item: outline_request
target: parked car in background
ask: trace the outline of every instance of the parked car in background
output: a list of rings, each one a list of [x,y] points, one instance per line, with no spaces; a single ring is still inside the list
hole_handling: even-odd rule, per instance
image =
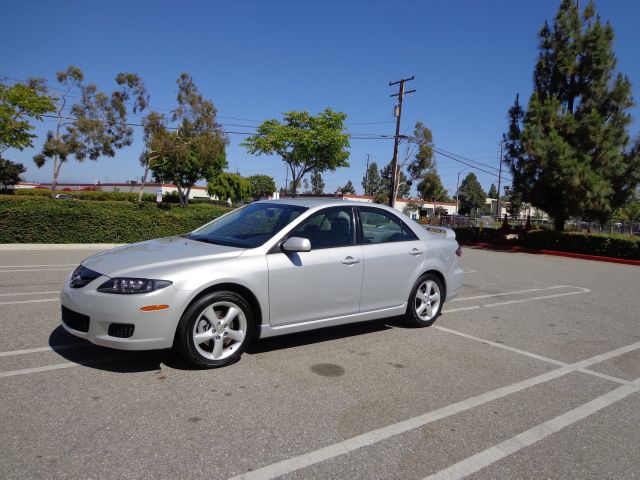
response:
[[[413,326],[422,327],[432,324],[441,312],[444,301],[456,296],[462,287],[463,275],[459,262],[461,252],[452,229],[431,226],[429,231],[391,208],[346,201],[306,200],[257,201],[233,211],[186,235],[148,241],[117,248],[87,258],[71,273],[61,293],[63,327],[72,334],[103,346],[129,350],[139,350],[175,347],[187,360],[201,367],[224,366],[238,359],[254,337],[261,338],[343,324],[401,315]]]

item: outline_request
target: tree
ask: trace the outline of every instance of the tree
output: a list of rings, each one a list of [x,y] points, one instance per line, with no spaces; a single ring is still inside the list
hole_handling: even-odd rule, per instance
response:
[[[459,190],[459,194],[460,198],[459,203],[459,212],[462,214],[471,214],[481,208],[485,205],[486,195],[477,179],[476,175],[471,171],[464,179],[461,184]]]
[[[431,169],[423,175],[422,179],[417,186],[417,190],[423,200],[434,200],[444,202],[450,201],[447,189],[443,187],[440,177],[435,169]]]
[[[405,198],[409,196],[411,185],[411,181],[403,171],[398,167],[397,184],[397,189],[396,198]],[[381,170],[380,171],[381,185],[379,190],[385,190],[384,194],[380,191],[376,193],[388,198],[391,182],[392,165],[390,163]]]
[[[7,192],[9,187],[14,185],[21,180],[21,174],[27,171],[23,164],[14,162],[1,158],[0,159],[0,184],[2,184],[4,192]]]
[[[267,197],[271,196],[276,190],[276,186],[275,182],[273,178],[267,175],[255,175],[248,177],[248,179],[251,185],[251,195],[256,199]]]
[[[498,197],[498,194],[497,189],[494,183],[492,183],[489,190],[488,195],[487,193],[488,198],[495,199],[499,198]]]
[[[11,86],[0,83],[0,156],[9,148],[15,148],[20,150],[33,146],[32,140],[36,135],[32,133],[34,127],[28,120],[33,119],[41,121],[44,114],[55,111],[52,99],[46,95],[46,89],[43,81],[39,79],[30,79],[25,83],[17,83]]]
[[[303,192],[306,194],[310,194],[311,192],[309,181],[308,182],[307,178],[303,178],[302,185],[303,183]]]
[[[362,186],[364,191],[364,195],[375,196],[379,191],[381,187],[382,183],[378,167],[376,162],[372,162],[368,167],[367,171],[362,181]]]
[[[522,194],[517,191],[511,187],[505,187],[505,192],[507,195],[507,199],[508,203],[507,208],[507,212],[510,217],[516,218],[520,218],[520,213],[523,207]]]
[[[349,180],[345,186],[341,187],[340,190],[342,194],[356,194],[356,191],[354,185],[353,185],[351,180]]]
[[[325,183],[320,172],[316,170],[314,170],[311,176],[311,193],[314,195],[322,195],[324,192]]]
[[[132,143],[133,129],[127,123],[127,103],[133,94],[135,98],[134,112],[143,110],[146,106],[146,98],[137,95],[141,81],[135,74],[120,74],[115,78],[122,90],[112,92],[110,96],[97,90],[96,85],[84,83],[84,75],[78,67],[70,66],[67,70],[57,73],[57,79],[62,91],[54,97],[56,126],[54,131],[48,131],[46,140],[40,153],[34,156],[34,161],[39,168],[45,165],[49,159],[53,161],[52,195],[54,195],[61,167],[71,156],[80,162],[88,158],[95,161],[101,156],[113,157],[118,150]],[[66,111],[70,102],[79,93],[79,100],[70,106],[70,112]]]
[[[191,189],[196,182],[202,179],[210,180],[219,175],[227,165],[225,150],[228,140],[216,120],[217,111],[212,101],[203,98],[193,80],[188,74],[182,73],[177,81],[178,87],[177,101],[178,105],[171,118],[172,122],[178,122],[178,131],[166,133],[168,138],[165,149],[161,151],[164,162],[152,168],[155,177],[170,181],[176,185],[181,205],[186,207]]]
[[[435,167],[433,156],[433,136],[431,130],[424,126],[421,122],[417,122],[414,129],[413,138],[413,142],[417,147],[417,151],[413,159],[408,164],[407,169],[409,173],[409,178],[413,180],[417,180],[424,177],[424,175]]]
[[[625,204],[640,180],[640,140],[631,146],[627,129],[631,120],[628,110],[633,104],[630,79],[620,73],[615,74],[616,60],[612,45],[615,32],[609,23],[603,24],[591,0],[581,14],[574,0],[563,0],[551,28],[546,22],[539,33],[539,55],[534,74],[534,90],[525,109],[520,105],[518,97],[509,112],[510,122],[506,140],[507,162],[511,168],[514,186],[524,201],[549,213],[553,217],[556,230],[563,230],[566,219],[572,215],[607,220],[615,208]]]
[[[216,196],[223,201],[229,199],[235,204],[248,199],[252,192],[251,182],[247,179],[238,174],[223,172],[211,178],[208,183],[208,193],[212,196]]]
[[[248,137],[242,144],[251,154],[266,155],[278,154],[289,167],[293,186],[292,193],[294,197],[302,179],[308,172],[313,171],[321,172],[328,171],[334,171],[340,167],[348,167],[349,147],[349,136],[343,131],[346,114],[327,108],[317,116],[313,116],[306,112],[285,112],[283,124],[274,119],[265,121],[258,127],[256,135]]]

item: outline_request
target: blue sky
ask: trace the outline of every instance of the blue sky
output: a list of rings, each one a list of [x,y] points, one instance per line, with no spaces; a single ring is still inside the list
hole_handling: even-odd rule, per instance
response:
[[[467,0],[431,2],[325,1],[220,2],[198,1],[73,1],[39,2],[24,0],[3,2],[3,40],[0,46],[0,75],[21,80],[33,75],[47,78],[54,87],[55,72],[73,64],[83,69],[86,79],[106,91],[113,88],[115,74],[125,70],[140,74],[148,86],[154,107],[175,108],[176,79],[183,70],[192,75],[202,93],[216,104],[220,120],[231,131],[248,132],[253,129],[229,124],[257,126],[262,119],[281,118],[282,111],[303,110],[315,113],[327,107],[347,113],[347,125],[351,133],[394,134],[392,87],[388,83],[401,77],[416,76],[410,87],[418,91],[403,104],[402,131],[408,135],[419,120],[432,129],[436,146],[497,167],[498,143],[507,126],[506,112],[518,92],[528,99],[537,52],[537,33],[544,21],[553,19],[559,0]],[[613,24],[616,34],[615,47],[619,69],[630,77],[637,97],[640,86],[640,30],[637,26],[640,4],[635,0],[601,0],[596,3],[600,15]],[[116,157],[63,165],[60,178],[66,182],[125,181],[141,176],[138,158],[143,146],[139,131],[133,145],[118,152]],[[360,194],[367,154],[381,166],[390,161],[394,144],[389,140],[355,140],[351,141],[350,167],[324,174],[327,193],[351,179]],[[230,170],[246,175],[261,173],[273,176],[278,186],[284,185],[285,165],[279,157],[254,157],[239,145],[244,135],[231,135],[227,154]],[[33,149],[5,152],[5,157],[27,165],[26,180],[48,182],[51,178],[51,165],[37,169],[31,159],[42,143],[37,138]],[[457,173],[466,166],[437,155],[438,171],[451,194],[455,191]],[[634,107],[631,134],[638,135],[640,110]],[[496,178],[482,172],[476,172],[485,190]],[[50,124],[43,122],[36,131],[43,136]]]

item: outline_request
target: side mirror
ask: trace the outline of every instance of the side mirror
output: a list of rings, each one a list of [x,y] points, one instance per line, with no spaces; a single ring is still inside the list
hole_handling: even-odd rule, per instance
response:
[[[281,248],[285,252],[307,252],[311,250],[311,243],[309,239],[300,237],[291,237],[283,243]]]

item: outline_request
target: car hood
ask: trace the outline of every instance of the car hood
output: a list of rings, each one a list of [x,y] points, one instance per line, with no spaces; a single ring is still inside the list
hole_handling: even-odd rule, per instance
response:
[[[145,276],[145,272],[154,273],[176,269],[194,263],[218,261],[233,258],[238,256],[246,249],[201,242],[178,236],[174,236],[127,245],[93,255],[82,262],[85,267],[110,277],[119,276]]]

